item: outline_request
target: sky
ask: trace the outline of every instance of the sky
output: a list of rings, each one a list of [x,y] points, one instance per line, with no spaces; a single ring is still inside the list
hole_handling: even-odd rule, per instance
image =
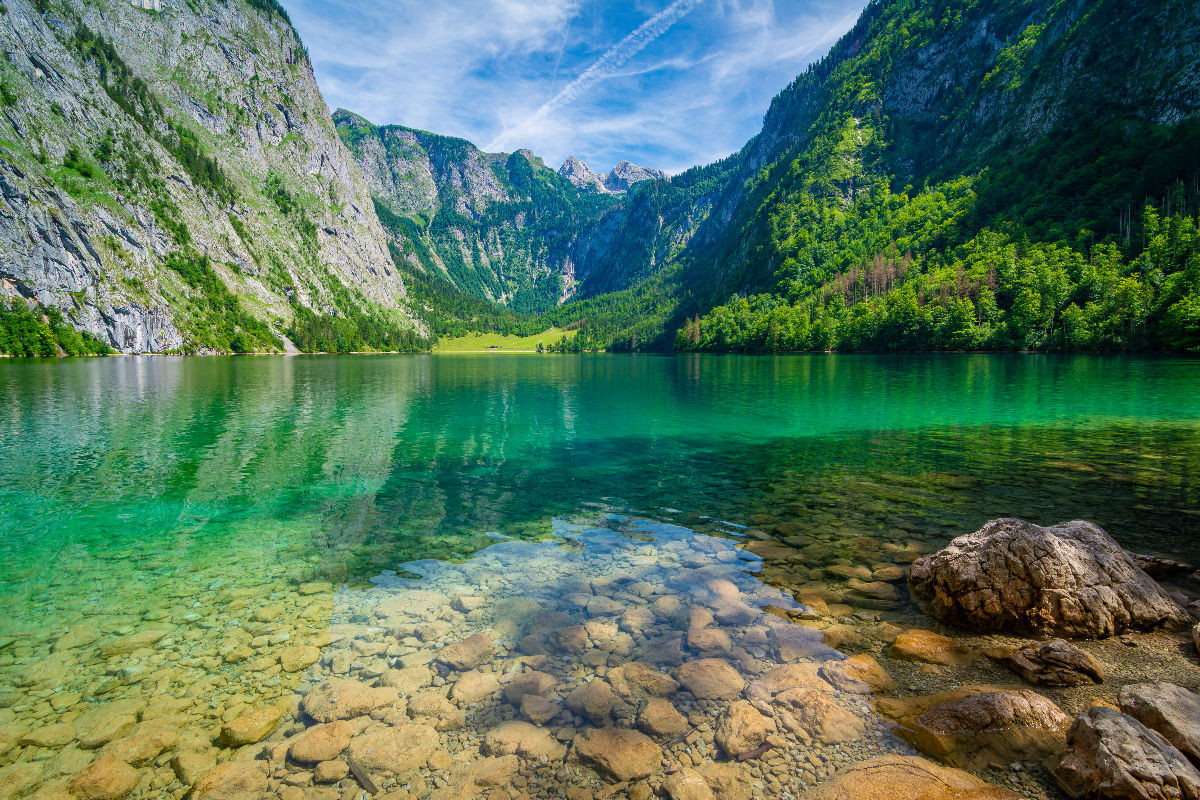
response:
[[[492,153],[528,148],[554,167],[574,155],[602,174],[622,159],[674,173],[730,155],[758,132],[771,99],[854,24],[865,0],[525,0],[282,0],[312,57],[318,83],[331,109],[346,108],[378,124],[397,124],[464,138]]]

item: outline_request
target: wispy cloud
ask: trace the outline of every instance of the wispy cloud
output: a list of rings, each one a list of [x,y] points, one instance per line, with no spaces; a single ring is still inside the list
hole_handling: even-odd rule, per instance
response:
[[[397,123],[457,136],[498,149],[530,148],[554,165],[575,154],[602,172],[621,158],[673,171],[729,154],[757,132],[769,100],[851,26],[866,0],[444,0],[435,4],[424,0],[283,0],[313,57],[319,83],[330,105],[347,107],[378,123]]]
[[[558,108],[575,100],[594,85],[611,76],[631,58],[657,39],[703,1],[701,0],[676,0],[672,4],[649,19],[608,50],[597,60],[529,117],[514,127],[505,129],[493,141],[487,149],[499,149],[543,120]]]

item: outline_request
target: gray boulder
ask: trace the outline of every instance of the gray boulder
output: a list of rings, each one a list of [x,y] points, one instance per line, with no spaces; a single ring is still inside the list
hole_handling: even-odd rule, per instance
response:
[[[1071,798],[1103,798],[1107,800],[1197,800],[1200,796],[1200,772],[1170,743],[1135,719],[1111,708],[1096,706],[1079,715],[1068,733],[1068,753],[1050,770],[1059,784]]]
[[[1122,688],[1119,695],[1119,705],[1123,711],[1163,737],[1196,764],[1200,764],[1200,696],[1180,686],[1169,683],[1142,683],[1128,685]]]
[[[1127,553],[1100,527],[1085,521],[1071,521],[1044,528],[1013,517],[988,522],[977,532],[954,539],[944,550],[916,560],[910,569],[910,582],[915,595],[928,603],[933,614],[950,623],[976,631],[1004,631],[1040,635],[1103,638],[1131,630],[1142,630],[1188,621],[1187,612],[1133,562]]]

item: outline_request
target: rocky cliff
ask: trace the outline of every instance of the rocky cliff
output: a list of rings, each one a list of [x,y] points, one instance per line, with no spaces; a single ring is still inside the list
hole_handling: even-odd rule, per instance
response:
[[[551,308],[576,294],[581,276],[575,257],[580,240],[604,214],[618,205],[623,197],[608,190],[582,162],[571,160],[566,173],[557,173],[528,151],[496,154],[484,153],[467,141],[395,125],[379,126],[340,108],[333,116],[339,132],[360,167],[402,264],[420,273],[437,275],[467,293],[526,312]]]
[[[117,0],[8,0],[0,17],[0,102],[0,292],[61,311],[68,321],[127,353],[287,348],[286,333],[303,313],[308,318],[377,317],[400,329],[417,326],[403,309],[406,289],[391,259],[364,178],[335,132],[305,51],[281,7],[273,0],[170,0],[157,12]]]

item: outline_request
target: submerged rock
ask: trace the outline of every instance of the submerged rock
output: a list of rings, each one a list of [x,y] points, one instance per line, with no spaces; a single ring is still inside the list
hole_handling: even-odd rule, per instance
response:
[[[267,768],[264,761],[234,761],[216,765],[193,784],[189,797],[195,800],[258,800],[267,788]]]
[[[745,681],[737,671],[726,660],[709,658],[683,664],[676,672],[676,678],[685,688],[698,698],[705,699],[728,699],[740,695],[745,687]]]
[[[947,548],[913,562],[909,579],[915,595],[929,603],[932,613],[950,623],[974,630],[1101,638],[1131,630],[1143,630],[1188,620],[1186,611],[1133,562],[1117,542],[1095,524],[1076,520],[1045,528],[1013,517],[990,521],[977,532],[953,540]]]
[[[777,729],[774,721],[761,713],[750,703],[740,699],[732,704],[717,722],[715,734],[715,742],[729,757],[733,758],[756,749]]]
[[[910,798],[914,800],[1020,800],[1020,796],[1008,790],[993,786],[966,772],[942,766],[916,756],[887,755],[862,762],[841,771],[831,780],[809,791],[802,796],[803,800],[878,800],[882,798]]]
[[[1101,684],[1105,677],[1102,667],[1086,651],[1062,639],[1054,639],[1049,641],[1032,643],[1016,649],[988,652],[990,657],[1010,668],[1028,682],[1036,685],[1053,686],[1072,686],[1087,683]]]
[[[1200,696],[1180,686],[1169,683],[1143,683],[1124,686],[1118,696],[1121,710],[1159,734],[1196,764],[1200,765]]]
[[[576,757],[595,766],[601,771],[620,781],[628,781],[646,777],[658,770],[663,752],[651,739],[638,731],[607,728],[603,729],[589,729],[577,735],[573,742],[573,751]]]
[[[843,660],[833,660],[825,662],[820,669],[820,674],[834,686],[844,692],[860,694],[867,694],[890,691],[898,687],[895,681],[871,655],[859,654]]]
[[[1118,800],[1195,800],[1200,797],[1200,772],[1172,745],[1132,717],[1111,708],[1096,706],[1079,715],[1068,734],[1069,752],[1050,770],[1062,788],[1071,798],[1100,798]]]
[[[1064,750],[1071,719],[1050,700],[1029,690],[1001,690],[976,692],[969,689],[960,690],[917,700],[912,711],[898,719],[898,733],[922,752],[956,766],[1001,766],[1016,760],[1040,760]]]
[[[975,659],[976,653],[968,647],[948,637],[921,629],[912,629],[903,632],[897,636],[891,645],[888,652],[891,657],[898,660],[913,661],[949,666],[961,666],[969,663]]]
[[[319,722],[330,722],[340,719],[349,719],[367,714],[373,710],[393,704],[398,698],[398,691],[392,687],[382,687],[372,688],[359,681],[347,679],[331,678],[306,695],[302,703],[302,708],[306,714]]]

